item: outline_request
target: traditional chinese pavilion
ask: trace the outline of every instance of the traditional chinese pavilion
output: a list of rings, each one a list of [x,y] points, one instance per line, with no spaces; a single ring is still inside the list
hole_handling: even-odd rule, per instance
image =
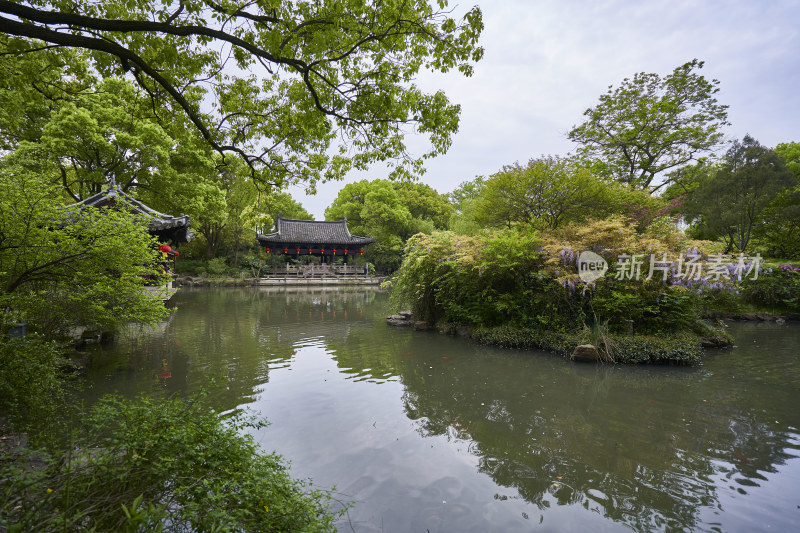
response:
[[[161,242],[172,242],[176,244],[190,241],[195,237],[190,228],[190,220],[188,215],[183,215],[176,217],[156,211],[126,193],[113,180],[108,188],[75,204],[70,205],[67,209],[75,209],[79,210],[88,207],[102,208],[116,206],[118,202],[125,205],[136,215],[141,215],[145,220],[149,220],[148,229],[149,233],[154,236]]]
[[[259,245],[264,247],[268,253],[285,255],[296,257],[308,255],[321,257],[323,262],[330,262],[338,256],[344,257],[346,263],[349,257],[363,254],[366,246],[375,242],[374,238],[351,235],[347,227],[347,221],[346,216],[337,221],[316,221],[283,219],[279,214],[276,223],[276,232],[270,234],[257,236]]]

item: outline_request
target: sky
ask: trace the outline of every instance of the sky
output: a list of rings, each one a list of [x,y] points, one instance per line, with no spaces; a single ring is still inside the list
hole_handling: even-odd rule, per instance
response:
[[[583,111],[596,104],[601,94],[637,72],[652,72],[665,76],[694,57],[706,63],[700,73],[708,79],[719,79],[718,101],[729,106],[726,138],[737,139],[749,134],[768,147],[800,139],[800,0],[484,0],[476,2],[482,10],[485,28],[480,39],[486,53],[469,79],[457,72],[421,74],[417,84],[428,91],[444,90],[450,100],[461,105],[460,127],[447,154],[428,161],[421,181],[444,194],[476,176],[489,176],[507,165],[547,154],[565,155],[576,149],[566,134],[583,119]],[[350,174],[344,181],[319,185],[316,196],[308,196],[298,187],[288,192],[319,220],[324,219],[324,211],[347,182],[388,177],[385,169],[377,165],[368,172]],[[425,151],[424,137],[409,137],[407,143],[418,155]],[[454,7],[457,14],[472,6],[474,0]]]

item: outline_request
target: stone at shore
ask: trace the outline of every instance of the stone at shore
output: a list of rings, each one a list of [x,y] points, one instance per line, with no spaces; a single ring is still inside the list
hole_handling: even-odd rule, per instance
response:
[[[410,315],[407,317],[401,314],[396,315],[391,315],[386,318],[388,325],[398,327],[410,327],[415,323],[411,320]]]
[[[576,346],[570,358],[572,361],[581,362],[597,362],[600,360],[597,348],[594,345],[588,344]]]

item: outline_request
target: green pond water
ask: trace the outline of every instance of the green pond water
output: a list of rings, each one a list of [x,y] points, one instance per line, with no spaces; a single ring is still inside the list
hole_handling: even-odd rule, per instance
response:
[[[270,425],[253,433],[260,444],[290,459],[293,473],[323,488],[336,487],[336,498],[355,503],[339,530],[362,532],[665,531],[800,532],[800,324],[730,323],[737,348],[708,352],[701,368],[578,365],[548,353],[497,349],[436,333],[389,328],[385,323],[388,294],[372,289],[248,289],[182,289],[170,302],[176,309],[169,321],[149,331],[132,331],[101,351],[88,375],[91,385],[83,394],[88,404],[103,393],[167,395],[199,390],[213,376],[219,383],[212,394],[223,410],[246,408],[269,419]]]

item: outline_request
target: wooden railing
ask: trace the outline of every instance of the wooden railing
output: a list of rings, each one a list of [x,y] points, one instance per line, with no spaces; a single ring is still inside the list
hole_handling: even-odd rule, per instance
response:
[[[303,265],[291,265],[287,264],[284,266],[273,266],[267,273],[268,276],[275,276],[284,277],[288,276],[297,277],[315,277],[338,276],[366,276],[366,266],[313,264]]]

